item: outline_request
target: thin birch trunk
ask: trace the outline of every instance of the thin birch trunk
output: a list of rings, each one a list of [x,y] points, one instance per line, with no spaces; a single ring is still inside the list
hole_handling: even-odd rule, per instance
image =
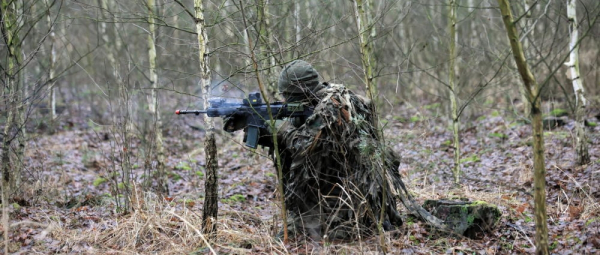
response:
[[[377,93],[374,80],[373,72],[372,57],[372,46],[369,40],[369,36],[371,32],[371,24],[368,23],[367,16],[364,4],[362,0],[354,0],[354,14],[357,25],[359,35],[359,39],[361,58],[362,63],[364,70],[364,80],[367,92],[367,98],[373,99],[376,97]],[[374,101],[371,103],[375,103]]]
[[[162,133],[161,129],[162,123],[159,108],[158,90],[159,86],[158,77],[156,69],[156,61],[157,57],[156,46],[156,40],[155,42],[156,35],[155,14],[156,16],[155,0],[147,0],[148,14],[149,31],[148,36],[148,50],[150,75],[149,76],[151,91],[151,96],[149,99],[149,111],[153,118],[153,125],[152,129],[154,133],[154,141],[157,164],[158,184],[159,191],[164,194],[168,194],[168,190],[167,177],[165,171],[165,156]]]
[[[532,12],[531,7],[533,6],[529,4],[530,0],[523,0],[522,7],[523,5],[523,12],[525,12],[524,26],[526,30],[531,29],[529,35],[522,39],[523,49],[525,53],[530,49],[528,37],[530,38],[534,38],[535,29],[533,29]],[[519,84],[518,88],[521,96],[521,100],[525,106],[523,109],[523,116],[530,117],[530,109],[527,105],[528,100],[525,86],[523,84]],[[522,5],[517,5],[520,6]]]
[[[288,236],[287,213],[287,208],[285,202],[285,195],[283,183],[283,171],[281,159],[279,152],[279,146],[277,136],[272,134],[273,148],[278,177],[278,182],[277,189],[279,194],[282,220],[283,224],[283,242],[286,243],[289,241]],[[266,96],[266,88],[261,80],[261,75],[260,77],[258,62],[253,50],[254,48],[251,40],[249,40],[247,45],[250,53],[250,59],[253,65],[253,70],[256,76],[258,86],[260,91],[267,106],[267,111],[269,118],[269,126],[271,133],[275,134],[277,131],[271,109],[269,97]],[[243,2],[240,0],[240,7],[245,28],[248,27],[244,10]],[[250,39],[248,29],[244,29],[245,32]]]
[[[276,80],[271,67],[273,67],[275,61],[271,53],[272,38],[269,33],[269,21],[268,12],[269,0],[258,0],[258,22],[257,20],[258,27],[258,33],[259,39],[257,42],[260,49],[259,57],[261,58],[258,60],[262,65],[262,69],[265,70],[265,74],[267,85],[267,93],[269,93],[264,96],[268,96],[272,99],[276,99],[278,90]]]
[[[474,12],[478,9],[475,8],[475,0],[468,0],[468,10],[469,14],[467,14],[473,17],[469,23],[470,29],[470,36],[469,40],[470,44],[470,47],[474,48],[479,46],[479,39],[478,32],[476,27],[477,21],[477,14]]]
[[[207,129],[205,137],[205,146],[206,174],[205,189],[206,195],[204,204],[202,224],[203,232],[207,234],[210,239],[216,238],[216,227],[218,208],[218,192],[217,173],[218,163],[215,134],[214,131],[214,121],[209,117],[204,114],[204,120],[207,125]],[[207,32],[205,26],[203,0],[194,0],[195,17],[195,21],[197,36],[199,51],[199,62],[204,108],[209,108],[209,96],[211,79],[209,65],[209,56]]]
[[[548,254],[548,228],[546,218],[546,201],[545,178],[546,173],[544,155],[544,145],[542,119],[540,92],[540,88],[527,63],[515,24],[514,20],[510,7],[509,0],[498,0],[503,20],[507,33],[517,67],[525,86],[531,109],[533,136],[533,148],[534,188],[535,223],[536,229],[535,239],[536,243],[536,254]]]
[[[113,187],[117,193],[123,194],[125,198],[122,210],[126,211],[130,209],[130,185],[131,167],[129,155],[130,145],[130,133],[132,129],[132,122],[129,114],[130,104],[129,95],[124,83],[120,80],[119,73],[120,66],[115,54],[119,52],[117,41],[116,34],[111,38],[107,28],[109,20],[116,25],[114,18],[109,18],[109,14],[111,7],[109,0],[99,0],[101,8],[101,16],[103,21],[100,25],[100,31],[101,37],[105,45],[104,49],[110,66],[111,74],[109,77],[113,78],[113,86],[117,86],[118,95],[117,96],[117,108],[112,110],[124,110],[118,114],[112,114],[113,118],[114,132],[120,134],[123,140],[119,150],[122,156],[120,163],[121,169],[121,178],[122,186],[117,182]]]
[[[576,138],[575,136],[576,143],[577,163],[580,165],[584,165],[590,163],[590,157],[587,142],[587,136],[584,123],[585,119],[585,109],[587,105],[587,101],[585,97],[585,92],[581,75],[580,77],[579,62],[579,46],[578,42],[579,38],[578,27],[578,23],[576,13],[576,0],[567,0],[567,15],[570,26],[570,41],[569,45],[570,53],[570,61],[564,64],[568,66],[576,100],[576,108],[575,112],[576,120]]]
[[[295,43],[297,44],[300,42],[301,38],[301,31],[300,12],[300,2],[302,1],[296,1],[294,4],[294,15],[295,21],[294,25],[295,29]]]
[[[461,170],[460,163],[460,136],[459,132],[460,130],[457,99],[458,89],[456,85],[456,66],[455,62],[456,58],[456,43],[457,39],[456,34],[456,0],[449,0],[449,20],[448,24],[449,34],[449,55],[448,78],[450,93],[449,93],[451,104],[451,111],[452,125],[454,144],[454,165],[453,172],[455,184],[460,183],[460,174]]]
[[[56,55],[57,54],[54,46],[56,41],[54,29],[54,25],[51,18],[50,5],[51,7],[49,0],[46,0],[45,3],[47,10],[47,23],[50,28],[50,32],[48,37],[50,44],[50,55],[49,68],[48,66],[49,72],[49,76],[48,78],[50,83],[49,86],[49,96],[50,100],[51,116],[52,120],[55,120],[57,116],[56,109],[55,75]],[[50,128],[54,129],[54,126]],[[54,130],[51,131],[54,132]]]
[[[27,65],[23,60],[24,54],[22,50],[23,46],[26,43],[25,38],[19,38],[18,50],[16,52],[16,67],[20,70],[16,70],[17,94],[17,107],[18,121],[16,122],[17,126],[17,141],[18,145],[16,151],[16,167],[12,170],[14,179],[11,184],[15,191],[21,186],[21,173],[24,168],[24,159],[26,150],[27,136],[28,138],[27,130],[25,125],[27,120],[28,108],[27,102],[30,98],[28,90],[28,84],[24,82],[25,80],[25,70],[22,68]],[[14,3],[17,17],[22,17],[25,15],[24,4],[21,0]],[[14,32],[18,33],[23,28],[25,27],[25,18],[17,18],[17,27],[20,29]]]
[[[360,47],[361,60],[364,71],[365,80],[365,84],[367,92],[367,96],[371,102],[371,112],[373,121],[373,125],[377,131],[378,140],[383,143],[383,134],[378,125],[377,108],[377,102],[374,100],[377,95],[373,73],[372,48],[372,42],[369,41],[369,36],[373,33],[371,21],[368,14],[371,10],[368,3],[365,3],[361,0],[354,0],[354,15],[357,26],[357,28]],[[377,227],[380,238],[379,242],[384,252],[387,252],[387,245],[385,242],[383,224],[386,212],[385,212],[387,197],[386,185],[382,185],[382,203]],[[382,176],[387,176],[387,170],[384,166],[382,169],[376,169],[381,171]],[[382,154],[381,157],[385,157]]]

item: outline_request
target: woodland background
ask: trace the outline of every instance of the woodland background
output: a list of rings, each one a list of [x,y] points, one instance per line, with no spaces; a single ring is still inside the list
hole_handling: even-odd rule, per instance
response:
[[[534,251],[533,160],[529,107],[496,0],[415,0],[319,1],[217,0],[211,1],[171,0],[1,0],[2,38],[0,42],[0,111],[2,180],[2,244],[4,253],[123,253],[158,254],[207,253],[351,253],[380,252],[383,244],[376,238],[345,242],[314,243],[303,239],[285,243],[273,238],[282,225],[278,205],[276,170],[265,151],[244,149],[240,134],[220,133],[221,121],[216,118],[219,212],[216,237],[208,243],[201,231],[206,171],[204,140],[211,127],[202,117],[174,115],[175,109],[203,109],[203,96],[239,99],[258,90],[258,78],[269,90],[269,98],[278,98],[273,86],[282,66],[299,57],[313,64],[325,82],[342,83],[359,94],[373,93],[387,142],[402,156],[401,174],[418,200],[466,198],[497,204],[504,214],[496,232],[476,239],[436,236],[420,223],[408,220],[402,228],[385,236],[385,245],[392,253],[470,253],[485,254],[530,253]],[[587,100],[583,115],[590,161],[580,165],[576,150],[577,102],[568,68],[571,30],[565,0],[510,1],[526,59],[539,84],[542,115],[557,125],[544,131],[549,247],[552,253],[596,253],[600,247],[600,178],[600,126],[600,46],[599,5],[597,0],[576,0],[579,31],[579,69]],[[207,52],[199,57],[198,19],[193,16],[203,5]],[[365,10],[366,29],[358,29],[355,7],[358,1]],[[210,69],[210,89],[202,91],[203,78],[203,63]],[[362,60],[365,45],[370,47],[371,61],[367,67]],[[453,119],[460,123],[458,141],[453,134]],[[452,10],[456,10],[455,36],[451,36]],[[457,140],[461,148],[458,161],[454,155]],[[457,165],[461,167],[458,183],[454,172]],[[366,91],[366,81],[372,82],[374,90]],[[372,73],[369,80],[364,77],[368,68]]]

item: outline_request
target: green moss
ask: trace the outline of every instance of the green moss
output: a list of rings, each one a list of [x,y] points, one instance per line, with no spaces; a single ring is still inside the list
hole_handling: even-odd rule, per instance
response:
[[[407,121],[406,118],[399,116],[396,116],[392,117],[393,120],[404,123],[405,122]]]
[[[509,137],[506,134],[493,132],[493,133],[488,134],[489,137],[501,138],[502,139],[506,139]]]
[[[469,224],[473,224],[475,221],[475,216],[471,214],[470,213],[467,217],[467,223]]]
[[[419,244],[419,240],[413,235],[409,235],[409,240],[416,244]]]
[[[552,250],[554,250],[558,245],[558,241],[553,241],[555,242],[551,242],[553,243],[549,245],[549,249]]]
[[[568,115],[568,111],[564,109],[557,108],[555,109],[554,109],[548,113],[549,115],[557,117],[567,116]]]
[[[102,177],[100,177],[96,178],[93,182],[93,186],[96,187],[97,187],[102,184],[108,181],[107,179]]]
[[[592,218],[588,220],[587,220],[585,224],[586,227],[593,223],[597,221],[598,218]]]
[[[424,108],[428,110],[439,108],[442,105],[439,103],[432,103],[434,104],[425,105]]]
[[[431,212],[437,217],[443,220],[455,231],[471,238],[478,236],[478,233],[491,231],[497,224],[500,219],[501,213],[497,206],[489,204],[483,201],[475,201],[473,202],[457,200],[426,200],[423,207]]]
[[[558,139],[566,139],[571,137],[571,133],[563,131],[546,131],[542,134],[544,134],[544,137],[546,137]]]
[[[230,197],[225,199],[222,199],[222,202],[228,203],[232,203],[243,202],[246,200],[246,196],[245,196],[241,194],[235,194]]]
[[[419,116],[413,116],[410,118],[410,122],[418,122],[422,120],[423,119]]]
[[[176,167],[175,165],[175,169],[180,170],[188,170],[186,171],[192,170],[192,169],[187,162],[183,161],[180,161]]]
[[[479,162],[481,161],[479,157],[478,156],[473,154],[474,155],[472,155],[468,157],[462,158],[460,159],[460,163],[473,162]]]
[[[495,208],[497,208],[497,206],[492,204],[486,203],[488,202],[478,200],[478,201],[471,202],[472,205],[478,205],[487,206],[491,206]]]
[[[182,176],[180,174],[172,172],[171,173],[170,171],[169,176],[172,180],[177,181],[182,179]]]

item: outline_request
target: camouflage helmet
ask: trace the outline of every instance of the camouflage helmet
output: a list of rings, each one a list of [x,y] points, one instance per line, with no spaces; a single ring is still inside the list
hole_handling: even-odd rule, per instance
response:
[[[278,80],[278,89],[280,93],[289,94],[304,94],[305,92],[312,91],[319,86],[319,75],[317,71],[307,62],[302,60],[295,60],[290,63],[286,66],[283,69]]]

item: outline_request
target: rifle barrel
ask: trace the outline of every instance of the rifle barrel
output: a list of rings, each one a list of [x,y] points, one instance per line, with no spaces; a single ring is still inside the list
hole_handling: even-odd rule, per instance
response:
[[[175,114],[179,115],[184,114],[193,114],[198,115],[202,113],[207,113],[207,111],[203,110],[177,110],[176,109]]]

